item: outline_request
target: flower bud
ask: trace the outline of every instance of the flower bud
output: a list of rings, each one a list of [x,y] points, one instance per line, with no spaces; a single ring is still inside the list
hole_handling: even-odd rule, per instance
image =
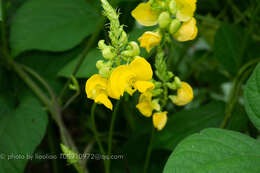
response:
[[[103,78],[108,78],[109,77],[111,72],[111,68],[106,66],[102,67],[100,70],[99,68],[99,72],[100,76],[105,77]]]
[[[174,96],[172,95],[168,97],[172,100],[172,102],[175,104],[179,106],[182,106],[187,104],[191,102],[193,98],[193,91],[191,87],[188,83],[184,82],[181,82],[181,89],[180,87],[177,91],[177,96]]]
[[[176,33],[179,29],[181,27],[181,23],[178,19],[174,19],[174,21],[173,19],[169,27],[169,32],[172,34]]]
[[[96,67],[99,69],[101,69],[104,65],[104,61],[102,60],[98,60],[96,63]]]
[[[128,37],[125,31],[122,29],[122,30],[119,41],[121,43],[124,45],[127,44],[128,40]]]
[[[160,28],[165,28],[169,25],[171,18],[170,19],[170,15],[167,11],[163,11],[165,12],[162,12],[159,16],[158,20]]]
[[[171,13],[175,16],[177,11],[177,4],[175,0],[171,0],[169,4],[169,9]]]
[[[99,40],[98,45],[99,49],[103,49],[108,46],[106,45],[104,40]]]
[[[130,57],[138,56],[140,53],[140,49],[137,43],[133,41],[132,41],[129,43],[128,50],[123,51],[122,54],[122,55],[127,56],[132,56]]]
[[[112,59],[117,55],[111,50],[114,49],[110,46],[107,46],[103,49],[102,50],[102,54],[105,59]]]

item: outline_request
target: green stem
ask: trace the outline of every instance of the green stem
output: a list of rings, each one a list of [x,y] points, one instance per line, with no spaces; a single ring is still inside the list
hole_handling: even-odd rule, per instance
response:
[[[152,130],[149,144],[147,149],[145,161],[144,168],[144,173],[147,173],[149,166],[150,159],[152,150],[153,136],[154,138],[155,129],[156,128],[152,127]]]
[[[56,95],[52,89],[49,85],[40,75],[30,68],[24,65],[21,65],[22,68],[29,73],[39,81],[45,88],[46,89],[53,100],[54,102],[56,99]]]
[[[96,142],[97,142],[99,149],[102,155],[105,155],[105,152],[100,139],[99,136],[99,134],[96,127],[95,120],[95,113],[96,105],[98,104],[94,103],[93,104],[91,110],[91,118],[92,128]],[[107,160],[104,160],[105,170],[106,173],[108,172]]]
[[[223,121],[222,122],[220,126],[220,128],[225,128],[226,126],[227,125],[232,113],[232,111],[238,99],[239,92],[241,88],[241,86],[253,69],[253,68],[248,69],[253,65],[258,63],[259,61],[260,63],[260,57],[249,62],[242,67],[236,76],[234,80],[232,88],[230,93],[229,100],[228,100],[225,112],[225,116]]]
[[[108,157],[110,157],[112,148],[112,144],[113,134],[114,125],[117,113],[120,103],[120,101],[117,101],[115,108],[113,112],[111,121],[109,130],[108,139]],[[110,172],[110,159],[108,159],[108,164],[107,162],[108,166],[108,172]]]
[[[91,37],[87,42],[86,46],[83,51],[71,75],[73,76],[77,76],[76,75],[85,59],[90,49],[91,48],[98,38],[99,34],[103,28],[105,23],[105,17],[102,17],[99,22],[99,23],[96,28],[95,33],[93,33]],[[69,78],[61,92],[60,97],[59,95],[60,100],[61,100],[65,93],[69,85],[70,84],[72,79],[70,78]]]

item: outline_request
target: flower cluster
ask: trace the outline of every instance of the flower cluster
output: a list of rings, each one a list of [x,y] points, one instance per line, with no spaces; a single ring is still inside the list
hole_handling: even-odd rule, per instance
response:
[[[97,61],[96,65],[100,74],[95,74],[88,79],[85,88],[87,97],[93,100],[97,103],[102,104],[112,111],[113,105],[110,98],[118,100],[123,96],[125,92],[131,95],[136,91],[140,92],[139,102],[135,107],[146,117],[152,117],[154,126],[159,130],[163,129],[167,121],[167,111],[162,111],[169,98],[176,105],[181,106],[190,102],[193,98],[192,88],[185,82],[181,82],[179,78],[166,70],[166,63],[163,59],[164,54],[163,49],[159,49],[155,60],[156,74],[161,81],[157,81],[153,79],[153,71],[151,66],[147,60],[140,56],[140,49],[138,44],[133,41],[129,42],[127,35],[124,30],[122,25],[120,25],[117,12],[111,7],[107,0],[101,0],[104,10],[104,14],[110,21],[110,27],[109,36],[111,43],[107,45],[103,39],[99,41],[98,46],[102,53],[104,60]],[[171,33],[173,22],[179,21],[179,27],[174,26],[176,31],[173,36],[178,40],[187,40],[197,34],[187,36],[187,32],[191,33],[190,29],[196,28],[196,20],[192,17],[195,10],[195,0],[194,6],[187,0],[171,0],[171,2],[158,0],[139,4],[132,13],[139,23],[148,26],[159,24],[162,29],[168,27]],[[139,38],[140,46],[145,48],[148,52],[155,46],[159,44],[164,38],[160,29],[154,32],[150,31],[145,33]],[[175,91],[175,95],[168,95],[168,89]],[[172,19],[171,14],[177,15],[175,19]],[[194,28],[189,27],[191,22]],[[168,22],[165,20],[168,15]],[[164,4],[168,4],[167,9]],[[173,9],[175,10],[173,14]]]
[[[182,42],[192,40],[197,36],[198,30],[196,24],[196,20],[193,16],[196,9],[196,0],[151,0],[145,3],[140,3],[132,12],[132,16],[137,20],[139,24],[146,26],[153,26],[159,24],[159,28],[155,31],[149,31],[144,33],[139,39],[141,46],[145,48],[149,52],[152,48],[160,43],[162,33],[167,32],[175,39]]]

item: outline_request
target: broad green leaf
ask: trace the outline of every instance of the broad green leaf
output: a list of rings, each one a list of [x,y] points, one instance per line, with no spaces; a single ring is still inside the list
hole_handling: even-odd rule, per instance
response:
[[[22,98],[21,102],[16,109],[15,107],[9,107],[9,111],[5,112],[0,111],[0,147],[0,173],[17,173],[23,172],[27,162],[26,156],[32,155],[35,149],[40,143],[45,133],[46,128],[48,120],[47,114],[46,114],[38,100],[31,96],[27,96]],[[0,109],[7,106],[0,105]],[[18,156],[21,159],[17,159]]]
[[[2,5],[2,0],[0,0],[0,23],[3,19],[2,18],[2,7],[1,9]]]
[[[244,95],[245,104],[246,110],[250,119],[257,128],[260,129],[260,62],[255,69],[253,73],[249,79],[246,85]]]
[[[95,30],[97,23],[99,19],[99,15],[97,11],[92,7],[84,0],[53,0],[49,1],[43,0],[30,0],[25,2],[23,6],[18,10],[12,22],[11,29],[11,43],[12,53],[16,55],[24,51],[33,49],[53,51],[62,51],[67,50],[75,46],[81,42],[85,37],[89,35]]]
[[[235,75],[238,70],[241,64],[242,59],[241,58],[243,57],[240,57],[243,32],[238,26],[234,25],[222,24],[218,30],[217,31],[215,38],[214,48],[215,50],[215,56],[221,64],[230,74]]]
[[[240,133],[232,131],[212,128],[204,130],[197,134],[192,135],[182,141],[176,148],[169,158],[164,169],[164,173],[260,173],[260,147],[259,143],[254,139]]]
[[[101,59],[102,59],[102,56],[100,50],[96,49],[93,49],[93,50],[89,52],[87,56],[85,58],[79,70],[76,75],[77,78],[87,78],[98,72],[97,68],[96,67],[96,62]],[[76,66],[78,62],[81,55],[79,55],[79,56],[71,61],[67,64],[59,71],[58,76],[65,77],[70,77]]]
[[[180,141],[186,137],[190,135],[200,131],[203,129],[211,127],[218,127],[223,119],[224,117],[224,104],[221,102],[212,102],[207,105],[197,108],[188,110],[184,110],[172,115],[167,116],[169,117],[166,125],[164,129],[156,134],[155,138],[154,139],[154,148],[162,148],[166,149],[173,150]]]

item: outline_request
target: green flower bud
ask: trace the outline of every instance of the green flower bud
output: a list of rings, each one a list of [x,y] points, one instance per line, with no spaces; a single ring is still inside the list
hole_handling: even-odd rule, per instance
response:
[[[165,12],[162,12],[159,16],[158,20],[160,28],[166,28],[169,24],[171,20],[170,15],[167,11],[163,11]]]
[[[79,162],[79,158],[78,155],[66,146],[62,144],[60,144],[61,148],[62,151],[67,158],[67,162],[70,164],[74,164],[78,162]]]
[[[101,50],[105,48],[106,47],[108,46],[106,45],[104,40],[99,40],[98,45],[99,49],[101,49]]]
[[[161,107],[159,103],[159,99],[154,99],[153,101],[152,99],[152,104],[153,108],[157,111],[160,111],[161,109]]]
[[[112,59],[117,55],[111,50],[114,49],[110,46],[107,46],[103,49],[102,50],[102,54],[105,59]]]
[[[126,45],[128,42],[128,37],[125,31],[122,29],[121,35],[119,41],[122,45]]]
[[[128,56],[132,57],[137,56],[140,54],[140,50],[139,46],[136,42],[132,41],[131,41],[128,46],[127,48],[128,50],[123,51],[122,54],[124,56]]]
[[[179,29],[181,27],[181,23],[178,19],[174,19],[174,21],[173,19],[169,27],[169,32],[172,34],[176,33]]]
[[[98,60],[96,63],[96,67],[99,69],[101,69],[104,65],[104,61],[102,60]]]
[[[176,16],[177,10],[177,4],[175,0],[171,0],[169,4],[169,9],[171,13],[175,16]]]
[[[182,85],[181,86],[181,81],[177,76],[175,77],[174,78],[174,82],[176,85],[178,90],[179,87],[180,89]]]
[[[172,72],[168,72],[169,79],[170,77],[171,79],[174,75]]]
[[[99,73],[102,77],[107,78],[109,77],[111,72],[111,68],[106,66],[102,67],[100,70],[99,68]]]
[[[163,92],[163,90],[161,89],[153,89],[152,92],[153,97],[154,96],[158,96],[162,94]]]

